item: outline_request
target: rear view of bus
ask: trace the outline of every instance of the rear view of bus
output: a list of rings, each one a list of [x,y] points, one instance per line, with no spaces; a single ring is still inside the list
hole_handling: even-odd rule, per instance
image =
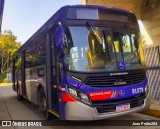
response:
[[[23,97],[38,105],[40,110],[46,113],[51,113],[64,120],[94,120],[110,118],[142,110],[148,107],[150,103],[150,94],[147,82],[146,73],[146,69],[139,28],[135,15],[131,12],[119,9],[107,7],[88,5],[78,5],[74,6],[67,6],[63,7],[58,11],[15,53],[13,69],[13,88],[17,93],[18,100]]]

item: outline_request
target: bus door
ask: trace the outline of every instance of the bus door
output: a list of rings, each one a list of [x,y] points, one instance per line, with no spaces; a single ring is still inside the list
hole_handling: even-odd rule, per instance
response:
[[[46,51],[46,85],[47,95],[48,105],[48,109],[52,109],[52,110],[57,113],[59,112],[58,108],[59,110],[58,97],[58,93],[56,77],[57,77],[56,74],[56,63],[54,41],[54,35],[53,31],[49,33],[47,33]]]
[[[25,51],[22,52],[21,63],[21,82],[22,86],[21,84],[22,88],[22,95],[25,96],[26,96],[26,86],[25,81],[26,83],[25,78]]]
[[[54,32],[51,36],[52,51],[52,81],[53,87],[52,85],[53,100],[53,107],[55,111],[59,112],[59,108],[58,95],[58,84],[59,84],[58,80],[57,80],[59,76],[57,68],[59,65],[57,64],[59,64],[57,60],[56,51],[56,49],[54,43],[55,41],[54,36],[55,38],[54,34]]]

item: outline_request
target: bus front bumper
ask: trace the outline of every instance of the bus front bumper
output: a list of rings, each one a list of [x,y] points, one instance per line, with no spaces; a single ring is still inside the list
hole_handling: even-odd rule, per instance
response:
[[[115,117],[123,115],[130,113],[141,111],[147,108],[149,108],[150,104],[150,94],[149,92],[147,96],[144,100],[144,104],[142,106],[136,107],[126,111],[120,112],[115,112],[99,113],[97,112],[96,108],[93,108],[86,105],[78,101],[76,102],[67,102],[65,106],[65,119],[68,120],[79,121],[96,120],[104,119],[109,118]]]

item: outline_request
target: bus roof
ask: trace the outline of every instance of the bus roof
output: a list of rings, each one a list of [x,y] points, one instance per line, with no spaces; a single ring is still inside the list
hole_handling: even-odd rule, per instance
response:
[[[36,38],[42,33],[46,31],[47,29],[51,27],[55,19],[59,16],[63,16],[66,9],[71,8],[89,8],[104,9],[114,11],[128,13],[133,13],[131,12],[123,9],[106,6],[94,5],[93,5],[67,5],[62,7],[52,16],[51,17],[51,18],[38,29],[25,43],[18,49],[16,53],[18,53],[24,50],[30,43],[31,42]],[[63,20],[63,17],[62,18]]]

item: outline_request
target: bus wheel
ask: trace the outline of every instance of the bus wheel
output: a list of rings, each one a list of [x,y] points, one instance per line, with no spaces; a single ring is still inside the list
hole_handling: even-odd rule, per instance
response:
[[[40,88],[39,93],[39,99],[38,97],[39,103],[38,101],[39,107],[39,111],[41,112],[45,112],[47,109],[47,104],[45,94],[42,88],[41,90]]]
[[[20,89],[18,83],[17,85],[17,98],[19,101],[23,100],[23,98],[20,94]]]
[[[47,110],[47,101],[45,95],[45,94],[42,88],[39,90],[39,94],[38,97],[39,95],[38,99],[39,103],[38,101],[39,107],[39,111],[43,113],[46,119],[49,120],[53,119],[52,113],[51,115]]]

